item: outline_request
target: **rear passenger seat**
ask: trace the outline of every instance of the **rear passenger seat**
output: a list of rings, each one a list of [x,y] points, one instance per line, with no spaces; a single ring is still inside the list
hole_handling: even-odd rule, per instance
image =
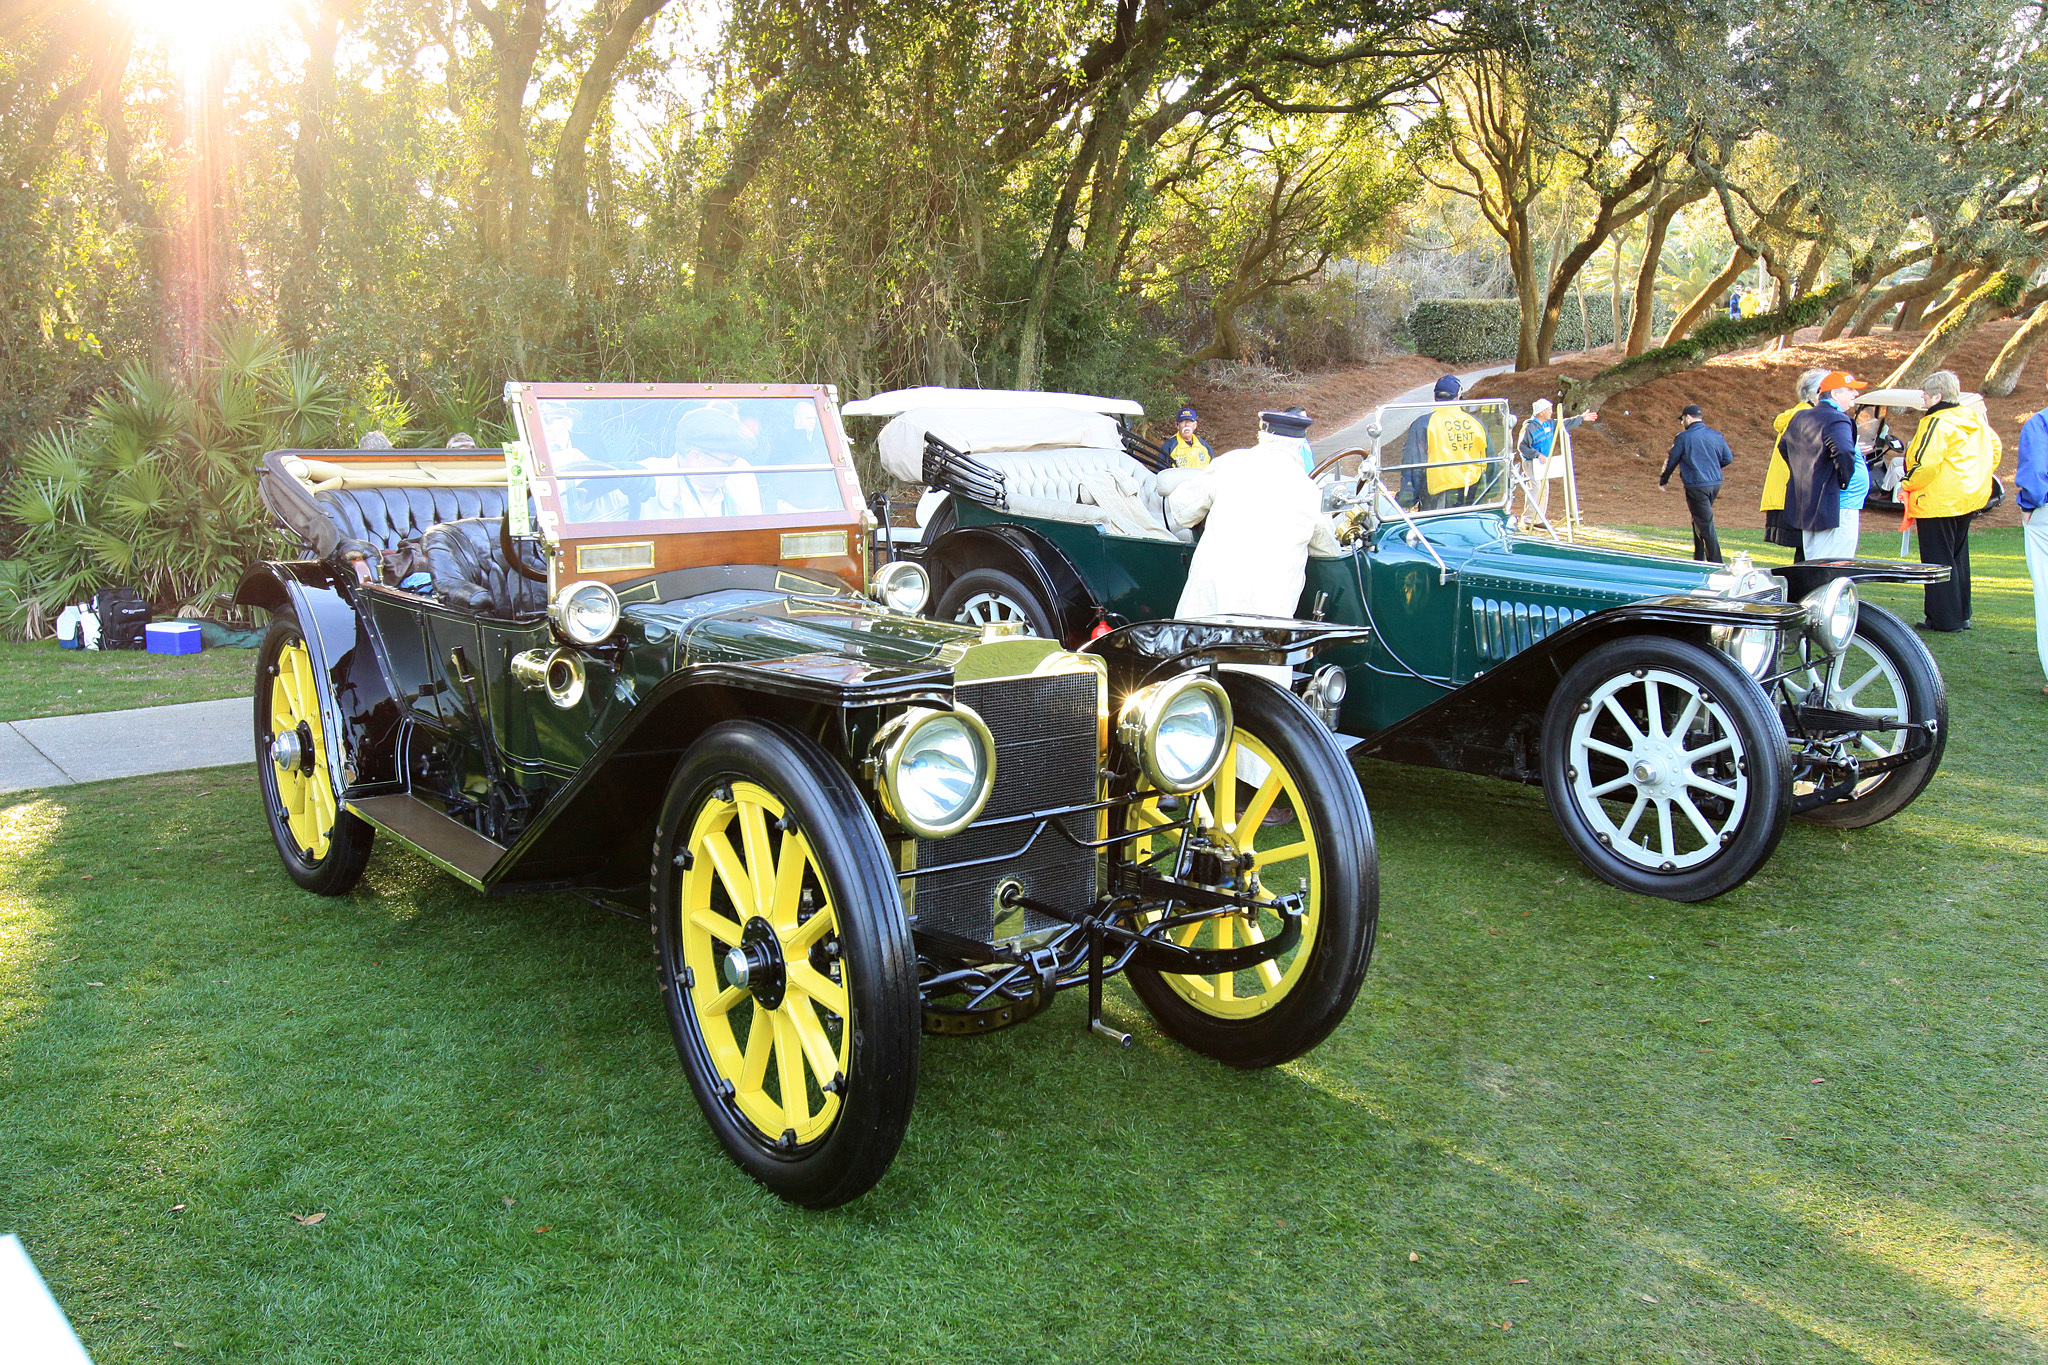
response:
[[[419,541],[430,527],[459,519],[503,517],[505,501],[503,488],[446,488],[408,487],[331,490],[316,493],[313,498],[338,532],[341,550],[353,544],[377,552],[395,550],[406,541]]]

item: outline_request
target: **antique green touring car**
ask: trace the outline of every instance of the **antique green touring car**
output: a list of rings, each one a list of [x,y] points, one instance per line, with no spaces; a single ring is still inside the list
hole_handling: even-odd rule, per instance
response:
[[[1725,567],[1514,532],[1510,504],[1530,489],[1510,457],[1512,422],[1504,400],[1383,407],[1370,422],[1371,447],[1334,454],[1317,469],[1323,521],[1309,547],[1299,618],[1367,626],[1372,634],[1295,673],[1294,688],[1332,728],[1359,738],[1358,753],[1540,784],[1561,831],[1590,870],[1623,888],[1689,902],[1714,896],[1746,880],[1776,848],[1789,816],[1844,829],[1897,815],[1927,785],[1947,739],[1945,686],[1932,656],[1898,617],[1857,597],[1855,581],[1923,582],[1947,575],[1946,567],[1868,560],[1816,562],[1765,572],[1741,559]],[[1118,425],[1137,405],[1081,396],[914,389],[848,404],[848,414],[893,418],[877,437],[885,466],[926,484],[918,558],[931,575],[936,617],[967,622],[1010,622],[1069,643],[1127,623],[1174,615],[1200,530],[1178,525],[1175,500],[1195,473],[1148,468]],[[1451,445],[1425,436],[1456,413],[1473,457],[1442,458]]]
[[[263,496],[308,553],[251,571],[238,597],[272,614],[255,685],[255,752],[265,808],[286,873],[308,891],[339,896],[358,883],[377,833],[487,894],[563,890],[652,923],[659,986],[685,1072],[713,1131],[737,1164],[787,1200],[825,1208],[871,1188],[898,1151],[916,1091],[921,1033],[979,1034],[1030,1018],[1063,989],[1085,988],[1090,1027],[1128,1044],[1102,1017],[1104,978],[1123,972],[1164,1033],[1237,1067],[1273,1066],[1316,1046],[1345,1016],[1367,969],[1377,917],[1377,866],[1368,812],[1337,743],[1298,698],[1253,670],[1297,667],[1366,633],[1328,624],[1218,618],[1133,625],[1075,650],[1004,627],[924,620],[925,574],[902,561],[870,571],[872,532],[830,389],[815,386],[513,384],[506,393],[520,441],[504,450],[277,451],[263,457]]]

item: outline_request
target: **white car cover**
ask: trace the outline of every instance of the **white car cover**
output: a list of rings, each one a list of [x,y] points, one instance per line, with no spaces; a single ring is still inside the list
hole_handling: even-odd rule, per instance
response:
[[[1292,617],[1304,587],[1309,544],[1319,522],[1320,492],[1302,467],[1299,439],[1262,433],[1257,445],[1218,455],[1206,472],[1208,515],[1175,616],[1183,619],[1223,613]],[[1194,490],[1185,483],[1175,490],[1169,507],[1177,521],[1193,509]]]
[[[898,479],[914,483],[923,481],[923,455],[927,432],[964,452],[1008,452],[1093,449],[1122,454],[1120,431],[1114,418],[1101,413],[1056,408],[992,407],[973,409],[928,407],[908,409],[889,422],[876,439],[883,468]]]

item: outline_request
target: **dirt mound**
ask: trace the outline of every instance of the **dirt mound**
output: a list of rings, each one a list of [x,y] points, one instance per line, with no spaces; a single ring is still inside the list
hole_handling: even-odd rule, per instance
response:
[[[1316,420],[1310,438],[1350,425],[1378,405],[1417,386],[1430,383],[1451,368],[1441,362],[1419,356],[1388,356],[1308,374],[1274,383],[1227,384],[1186,380],[1187,401],[1201,414],[1200,433],[1218,453],[1251,444],[1256,440],[1258,411],[1300,405]],[[1161,424],[1154,433],[1162,436],[1171,430]]]
[[[1581,427],[1573,435],[1582,511],[1589,522],[1684,526],[1689,522],[1677,478],[1662,492],[1656,485],[1684,404],[1700,403],[1709,424],[1725,435],[1735,455],[1717,506],[1717,522],[1726,526],[1761,527],[1759,500],[1776,415],[1794,404],[1796,379],[1807,368],[1843,369],[1875,385],[1913,351],[1922,334],[1885,332],[1819,344],[1810,328],[1779,352],[1740,352],[1618,394],[1602,406],[1600,423]],[[1616,361],[1613,348],[1564,356],[1548,367],[1491,377],[1474,385],[1475,396],[1507,396],[1517,414],[1525,414],[1535,398],[1557,399],[1560,377],[1587,378]],[[2012,397],[1988,399],[1988,410],[2005,448],[1999,471],[2011,489],[2019,427],[2027,415],[2044,405],[2039,368],[2033,366]],[[2012,321],[1982,327],[1947,362],[1967,388],[1976,388],[2018,322]],[[2017,525],[2017,506],[2009,494],[2006,505],[1980,518],[1981,525]],[[1883,514],[1873,514],[1864,529],[1875,529]]]

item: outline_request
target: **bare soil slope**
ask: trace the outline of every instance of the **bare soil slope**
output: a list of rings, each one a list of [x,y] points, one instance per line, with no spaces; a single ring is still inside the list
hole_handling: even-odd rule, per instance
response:
[[[1779,352],[1748,351],[1720,358],[1696,369],[1649,383],[1610,398],[1597,425],[1580,426],[1573,439],[1583,513],[1590,522],[1683,526],[1688,520],[1678,481],[1660,493],[1657,483],[1683,405],[1699,402],[1709,423],[1726,437],[1735,455],[1716,511],[1721,525],[1760,528],[1763,514],[1758,510],[1765,464],[1773,441],[1773,417],[1794,403],[1797,376],[1810,366],[1843,369],[1875,385],[1916,347],[1922,334],[1888,332],[1819,344],[1811,328]],[[1517,413],[1525,413],[1537,397],[1557,398],[1560,377],[1586,378],[1616,361],[1612,347],[1563,357],[1547,367],[1485,379],[1474,386],[1475,395],[1509,397]],[[2011,488],[2019,426],[2044,400],[2040,369],[2032,368],[2012,397],[1989,399],[1988,410],[2005,449],[1998,470]],[[1980,328],[1948,361],[1967,389],[1976,388],[2017,321]],[[2017,507],[2009,495],[2006,505],[1980,519],[1979,525],[2017,525]]]
[[[1226,385],[1188,380],[1185,387],[1189,402],[1201,415],[1200,433],[1218,453],[1252,444],[1256,438],[1258,411],[1300,405],[1316,420],[1310,438],[1338,429],[1362,417],[1374,407],[1417,386],[1431,382],[1447,371],[1442,362],[1419,356],[1388,356],[1304,375],[1292,381],[1270,385]],[[1161,426],[1154,434],[1163,435],[1171,428]]]

